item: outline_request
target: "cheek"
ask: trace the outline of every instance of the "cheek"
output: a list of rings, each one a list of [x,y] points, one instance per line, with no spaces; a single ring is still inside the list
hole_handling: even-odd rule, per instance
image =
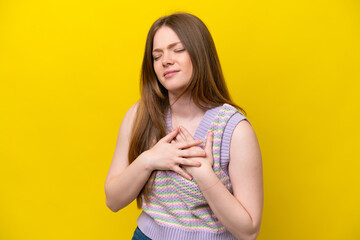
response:
[[[187,63],[186,67],[187,65],[187,71],[191,76],[193,69],[192,63],[190,58],[188,58],[186,62]]]
[[[159,76],[161,75],[159,67],[157,63],[155,62],[153,65],[154,70],[156,75],[158,78],[159,79],[160,79]]]
[[[191,63],[189,65],[189,72],[191,76],[193,72],[193,67]]]

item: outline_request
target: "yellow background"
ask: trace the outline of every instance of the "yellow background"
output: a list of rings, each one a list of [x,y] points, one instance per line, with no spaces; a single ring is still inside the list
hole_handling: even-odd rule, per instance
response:
[[[111,212],[105,205],[104,183],[114,150],[119,126],[127,109],[139,99],[139,77],[146,36],[151,25],[158,17],[178,11],[185,11],[195,14],[206,23],[214,38],[229,89],[235,101],[246,110],[259,139],[263,158],[265,200],[260,240],[333,239],[360,239],[360,165],[359,160],[360,27],[360,2],[353,0],[322,0],[198,1],[89,1],[0,0],[0,239],[10,240],[33,239],[130,239],[139,213],[134,203],[117,213]]]

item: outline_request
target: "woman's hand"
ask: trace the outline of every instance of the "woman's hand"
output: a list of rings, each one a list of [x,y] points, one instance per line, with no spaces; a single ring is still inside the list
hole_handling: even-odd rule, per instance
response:
[[[155,170],[171,170],[190,180],[193,178],[185,171],[179,166],[188,167],[200,167],[201,163],[193,158],[205,157],[205,151],[199,147],[197,148],[192,148],[202,143],[202,140],[196,140],[192,139],[187,141],[176,142],[172,141],[179,134],[179,129],[177,128],[161,139],[150,149],[144,152],[140,155],[144,160],[147,164],[147,168],[152,171]]]
[[[206,155],[194,157],[187,157],[188,160],[196,161],[201,163],[201,167],[185,166],[183,166],[184,170],[189,174],[193,176],[197,174],[205,174],[212,170],[213,160],[212,150],[213,140],[213,133],[209,132],[207,136],[204,150]],[[194,141],[195,141],[191,134],[184,127],[180,127],[179,132],[176,137],[172,142],[172,144],[181,144],[190,143]],[[195,150],[203,149],[201,147],[197,146],[193,146],[189,149],[196,151]]]

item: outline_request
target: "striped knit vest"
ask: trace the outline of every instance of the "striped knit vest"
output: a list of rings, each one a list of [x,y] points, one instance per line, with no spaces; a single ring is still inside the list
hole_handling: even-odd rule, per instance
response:
[[[166,239],[170,240],[181,239],[235,239],[225,228],[219,221],[211,210],[197,184],[194,180],[189,180],[172,171],[158,171],[155,178],[153,187],[147,203],[144,198],[142,207],[143,211],[138,220],[139,228],[148,236],[153,239]],[[227,189],[232,193],[232,187],[228,173],[227,164],[225,167],[221,161],[222,157],[220,156],[224,130],[230,118],[237,113],[239,119],[246,119],[237,109],[227,104],[207,111],[217,112],[209,125],[201,123],[199,127],[205,127],[209,131],[214,132],[213,141],[213,169],[215,173]],[[201,136],[204,140],[202,147],[204,149],[207,132],[205,130],[205,135]],[[226,144],[231,145],[230,141]]]

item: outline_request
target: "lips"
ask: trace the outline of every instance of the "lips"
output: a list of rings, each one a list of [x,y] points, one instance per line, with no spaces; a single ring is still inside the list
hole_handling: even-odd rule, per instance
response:
[[[181,70],[168,70],[170,71],[165,71],[163,75],[165,77],[169,77],[174,75]]]

